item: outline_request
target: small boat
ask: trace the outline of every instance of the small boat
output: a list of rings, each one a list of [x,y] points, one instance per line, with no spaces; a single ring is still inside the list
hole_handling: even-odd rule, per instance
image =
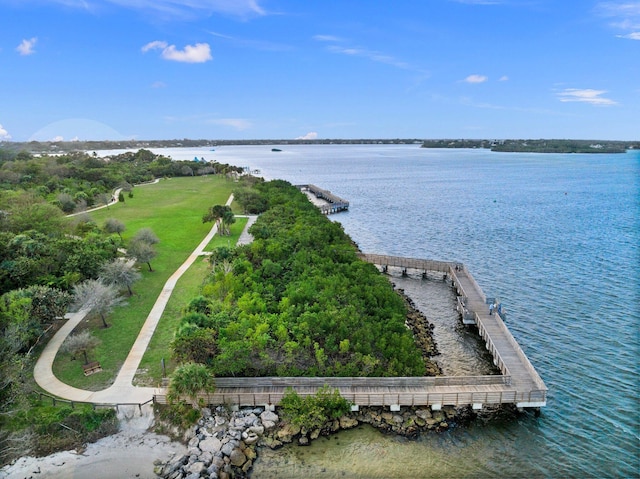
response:
[[[276,148],[272,148],[271,151],[274,152],[280,152],[283,150]]]

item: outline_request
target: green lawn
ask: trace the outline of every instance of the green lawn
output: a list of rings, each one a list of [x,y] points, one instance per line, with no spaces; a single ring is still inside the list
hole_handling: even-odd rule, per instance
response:
[[[139,371],[134,380],[135,385],[156,386],[161,382],[162,375],[161,360],[165,359],[165,372],[168,377],[177,365],[171,359],[171,352],[169,347],[182,314],[183,309],[194,297],[198,295],[203,281],[209,270],[209,264],[205,256],[195,262],[179,280],[157,327],[147,350],[140,364]],[[222,236],[216,235],[205,249],[207,252],[221,246],[235,245],[247,222],[247,218],[236,218],[236,222],[231,227],[231,236]]]
[[[227,179],[211,176],[202,177],[176,178],[163,180],[156,184],[135,187],[133,199],[125,196],[125,202],[89,214],[101,226],[107,218],[115,218],[125,224],[126,229],[123,235],[125,242],[143,227],[150,227],[161,241],[155,247],[158,254],[151,264],[154,271],[150,273],[144,264],[139,269],[144,277],[133,286],[134,296],[128,299],[127,304],[115,310],[107,321],[111,326],[106,329],[102,328],[98,318],[88,318],[78,328],[89,328],[102,343],[88,359],[100,361],[104,371],[87,377],[83,375],[81,360],[71,360],[68,354],[59,353],[52,369],[60,380],[76,387],[93,390],[103,389],[113,382],[132,345],[167,279],[187,258],[212,227],[211,223],[203,224],[201,217],[211,205],[226,203],[235,184]],[[181,293],[176,293],[176,302],[182,297],[182,306],[177,306],[177,312],[194,296],[190,293],[198,290],[191,282],[200,284],[206,271],[204,263],[198,262],[191,278],[183,290],[179,283]],[[163,343],[162,347],[166,349],[168,345]]]

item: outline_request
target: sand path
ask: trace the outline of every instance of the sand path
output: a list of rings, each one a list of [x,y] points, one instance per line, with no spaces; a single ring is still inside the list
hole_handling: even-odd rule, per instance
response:
[[[90,402],[98,404],[117,404],[130,403],[141,404],[152,400],[154,394],[159,392],[158,388],[142,387],[133,386],[132,382],[144,354],[178,280],[202,253],[217,231],[217,224],[214,224],[210,231],[187,259],[173,274],[167,281],[150,312],[140,332],[114,382],[110,387],[100,391],[91,391],[79,389],[68,385],[59,380],[54,374],[52,368],[53,362],[60,347],[66,338],[88,313],[84,310],[68,315],[68,320],[49,342],[38,359],[34,369],[34,378],[39,386],[49,393],[68,400]],[[230,205],[233,200],[232,194],[225,204]]]

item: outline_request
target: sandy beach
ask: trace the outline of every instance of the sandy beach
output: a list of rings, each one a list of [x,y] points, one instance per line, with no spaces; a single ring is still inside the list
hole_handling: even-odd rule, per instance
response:
[[[23,457],[11,464],[0,469],[0,478],[15,479],[126,479],[130,478],[151,479],[158,477],[154,474],[154,461],[158,459],[166,461],[176,454],[183,454],[187,448],[180,443],[172,441],[169,437],[148,432],[154,420],[149,405],[141,414],[136,407],[120,411],[121,429],[117,434],[103,438],[95,443],[88,444],[85,449],[60,452],[44,457]]]

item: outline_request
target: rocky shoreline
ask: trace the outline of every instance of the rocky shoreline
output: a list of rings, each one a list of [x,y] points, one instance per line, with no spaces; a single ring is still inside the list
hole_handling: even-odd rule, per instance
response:
[[[201,419],[182,437],[188,444],[188,451],[165,462],[156,461],[154,473],[165,479],[226,479],[250,477],[250,472],[261,447],[276,449],[290,443],[306,446],[319,437],[325,436],[363,424],[368,424],[383,432],[413,438],[430,431],[440,432],[456,425],[465,424],[477,416],[471,407],[444,407],[440,410],[434,411],[427,407],[404,408],[397,412],[391,412],[385,407],[362,407],[336,420],[328,422],[321,428],[309,431],[282,421],[275,412],[261,408],[247,408],[231,411],[221,405],[213,409],[203,407]],[[411,329],[425,361],[426,368],[425,376],[435,376],[441,374],[441,369],[431,358],[439,353],[433,334],[434,325],[415,306],[412,300],[400,289],[395,289],[407,306],[406,326]]]
[[[430,432],[441,432],[455,426],[467,424],[478,416],[470,407],[444,407],[440,410],[434,411],[427,407],[405,408],[399,412],[392,412],[382,407],[363,407],[336,420],[328,422],[321,428],[308,431],[281,420],[275,412],[261,408],[248,408],[232,411],[220,405],[216,409],[202,408],[202,418],[183,436],[189,447],[186,453],[175,456],[164,462],[156,460],[154,472],[164,479],[238,479],[250,477],[252,467],[259,454],[260,448],[266,447],[276,449],[291,443],[305,446],[321,436],[325,436],[363,424],[368,424],[383,432],[415,439],[421,434]],[[492,415],[494,411],[485,411],[483,415]]]
[[[436,376],[442,374],[441,368],[430,358],[440,354],[433,336],[434,326],[420,310],[415,305],[412,299],[405,294],[404,290],[396,288],[394,283],[394,289],[403,299],[407,308],[407,314],[405,324],[412,332],[417,345],[421,351],[425,364],[425,376]]]

